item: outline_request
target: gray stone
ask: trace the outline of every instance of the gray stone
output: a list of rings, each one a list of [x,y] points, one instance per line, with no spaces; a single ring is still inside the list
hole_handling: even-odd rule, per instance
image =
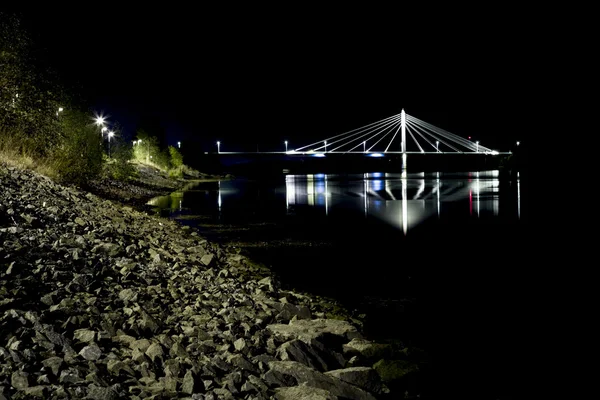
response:
[[[305,385],[299,385],[301,386],[276,388],[274,396],[275,400],[336,400],[339,398],[330,392],[324,389],[321,389]]]
[[[17,371],[12,373],[11,378],[11,384],[14,388],[19,390],[27,388],[29,385],[28,378],[29,374],[25,372],[21,371]]]
[[[265,381],[274,387],[289,386],[296,386],[300,384],[305,384],[309,386],[324,389],[339,397],[355,400],[375,400],[375,396],[362,389],[336,378],[314,370],[298,362],[292,361],[274,361],[269,364],[270,370],[264,376]]]
[[[152,343],[148,348],[145,353],[150,359],[154,362],[156,358],[162,358],[164,355],[164,353],[161,345],[157,343]]]
[[[213,264],[214,255],[212,254],[206,254],[202,256],[200,261],[205,265],[207,266],[211,266],[212,262]]]
[[[312,320],[294,320],[287,324],[273,324],[266,326],[274,335],[285,340],[299,339],[305,341],[309,341],[313,339],[317,339],[325,334],[330,335],[337,336],[341,339],[349,341],[354,338],[362,338],[356,327],[346,321],[333,319],[316,319]]]
[[[74,331],[74,340],[76,340],[80,342],[90,343],[94,341],[95,340],[96,332],[88,329],[79,329]]]
[[[56,376],[58,376],[63,360],[62,358],[54,356],[49,358],[42,361],[43,366],[47,369],[50,369],[52,373]]]
[[[134,290],[127,288],[129,289],[123,289],[123,290],[119,292],[119,299],[125,302],[135,302],[137,299],[137,294]]]
[[[335,377],[343,381],[359,387],[373,393],[381,394],[382,384],[380,376],[373,368],[367,367],[352,367],[350,368],[341,369],[325,372],[326,375]]]
[[[101,356],[102,352],[98,345],[94,343],[91,343],[93,344],[84,347],[79,353],[84,359],[92,361],[98,360]]]
[[[187,394],[194,394],[197,389],[196,377],[194,375],[191,370],[188,370],[184,376],[182,382],[181,388],[181,392]]]
[[[100,387],[93,384],[90,384],[88,388],[88,393],[85,399],[96,400],[114,400],[118,399],[117,393],[110,387]]]

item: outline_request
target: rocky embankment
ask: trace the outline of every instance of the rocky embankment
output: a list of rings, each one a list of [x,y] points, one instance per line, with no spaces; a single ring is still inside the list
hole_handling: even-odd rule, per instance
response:
[[[306,295],[283,290],[267,270],[241,255],[206,241],[195,232],[172,221],[152,216],[87,192],[63,186],[33,172],[0,165],[0,399],[40,398],[131,399],[153,398],[230,399],[352,399],[403,398],[386,385],[398,370],[405,373],[389,346],[366,340],[356,325],[344,320],[327,318],[326,305]]]

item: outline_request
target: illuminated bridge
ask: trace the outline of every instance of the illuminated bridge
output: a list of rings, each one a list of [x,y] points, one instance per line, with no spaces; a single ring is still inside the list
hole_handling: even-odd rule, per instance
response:
[[[293,164],[295,160],[302,159],[303,167],[327,166],[338,169],[357,168],[357,165],[383,168],[400,166],[406,168],[408,155],[412,165],[417,166],[412,162],[423,163],[418,155],[431,155],[427,162],[430,166],[439,165],[453,159],[452,163],[465,165],[465,161],[456,162],[456,155],[476,155],[477,162],[468,161],[470,167],[486,167],[492,164],[499,164],[498,159],[491,162],[486,159],[499,155],[507,155],[512,153],[494,150],[479,143],[452,133],[405,113],[403,109],[400,113],[358,128],[300,147],[289,149],[287,140],[283,151],[259,152],[238,152],[222,151],[221,142],[217,142],[217,155],[238,155],[238,161],[234,162],[239,164],[241,159],[253,163],[265,163],[286,169],[288,164]],[[222,164],[232,164],[231,160],[225,161],[221,159]],[[310,160],[314,158],[323,160],[322,161]],[[380,157],[380,162],[374,161]]]

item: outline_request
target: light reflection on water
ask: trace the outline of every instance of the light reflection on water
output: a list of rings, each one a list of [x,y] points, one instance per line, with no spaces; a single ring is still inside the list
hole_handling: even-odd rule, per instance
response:
[[[335,175],[286,175],[286,206],[288,210],[296,206],[304,206],[323,207],[327,215],[338,208],[363,208],[365,216],[372,216],[400,229],[406,234],[408,230],[433,216],[443,218],[442,205],[446,203],[468,200],[468,214],[478,216],[485,213],[495,216],[499,215],[499,186],[498,171],[470,172],[465,177],[444,174],[442,179],[439,172],[427,174],[423,173],[406,174],[396,173],[365,173],[361,180],[341,180]]]
[[[153,199],[147,204],[163,209],[170,210],[171,214],[185,214],[202,207],[204,213],[211,212],[219,219],[224,214],[240,208],[250,209],[264,207],[265,213],[293,215],[299,210],[308,208],[329,217],[342,210],[360,211],[364,217],[373,217],[401,230],[405,235],[412,229],[427,220],[434,218],[441,220],[448,217],[469,218],[494,218],[500,215],[500,192],[499,171],[494,170],[460,173],[423,172],[413,173],[385,173],[379,172],[345,175],[324,174],[286,175],[284,183],[276,183],[258,188],[256,183],[240,180],[225,180],[211,183],[203,189],[202,184],[192,185],[185,190]],[[515,198],[501,203],[505,205],[516,202],[514,209],[515,219],[521,219],[520,184],[517,178]],[[512,194],[504,193],[505,198]],[[460,204],[459,208],[451,205]]]

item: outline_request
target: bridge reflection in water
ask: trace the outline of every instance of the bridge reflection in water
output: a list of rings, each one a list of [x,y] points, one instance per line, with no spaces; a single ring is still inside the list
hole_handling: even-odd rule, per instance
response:
[[[430,173],[365,173],[362,177],[349,180],[347,176],[343,177],[323,174],[293,175],[286,175],[286,207],[289,211],[293,206],[307,206],[322,207],[327,216],[334,208],[363,208],[365,217],[372,216],[384,221],[406,233],[412,228],[432,217],[443,218],[443,203],[462,202],[468,203],[467,211],[471,217],[479,217],[485,214],[495,217],[499,216],[499,185],[498,170],[453,174],[436,172]],[[517,213],[520,214],[520,200],[518,196]],[[519,193],[519,180],[517,180],[517,193]]]

